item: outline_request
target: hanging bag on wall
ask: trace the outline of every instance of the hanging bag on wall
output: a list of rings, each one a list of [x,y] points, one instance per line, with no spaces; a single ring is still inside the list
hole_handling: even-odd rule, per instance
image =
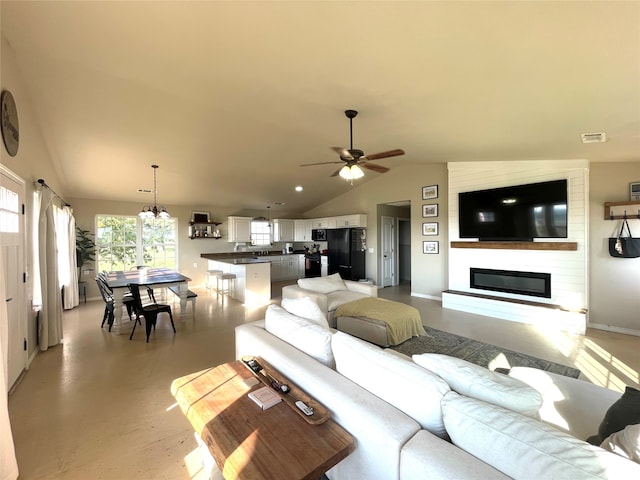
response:
[[[625,215],[621,225],[620,231],[617,237],[609,237],[609,252],[612,257],[623,258],[636,258],[640,257],[640,238],[633,238]],[[624,236],[624,231],[626,225],[628,236]]]

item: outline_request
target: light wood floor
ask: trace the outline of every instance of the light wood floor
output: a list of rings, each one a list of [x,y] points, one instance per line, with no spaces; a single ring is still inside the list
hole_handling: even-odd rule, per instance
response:
[[[168,387],[174,378],[234,359],[234,326],[262,318],[266,307],[249,310],[233,300],[222,305],[203,290],[195,289],[199,295],[195,321],[191,316],[191,304],[185,321],[176,321],[177,334],[172,333],[168,319],[161,317],[148,345],[144,341],[144,329],[138,329],[132,342],[127,335],[114,335],[99,327],[104,307],[103,301],[92,301],[66,313],[64,317],[64,344],[36,356],[27,373],[8,399],[21,480],[46,479],[94,479],[113,480],[140,479],[201,479],[199,457],[194,450],[196,445],[189,423],[174,402]],[[640,338],[590,329],[584,337],[555,332],[544,332],[530,326],[443,309],[438,302],[408,296],[407,286],[381,289],[380,296],[410,304],[419,309],[426,325],[578,368],[583,372],[581,378],[620,391],[627,385],[640,387]],[[274,302],[278,302],[282,284],[273,285]]]

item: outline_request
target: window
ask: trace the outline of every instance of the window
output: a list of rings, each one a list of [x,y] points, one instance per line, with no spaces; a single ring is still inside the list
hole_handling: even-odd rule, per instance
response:
[[[0,187],[0,232],[11,233],[19,233],[19,223],[20,215],[18,194],[4,187]]]
[[[153,218],[143,220],[136,216],[117,216],[97,215],[96,220],[96,247],[98,271],[131,270],[140,265],[177,269],[177,220],[172,218],[166,219]]]
[[[269,221],[252,220],[251,223],[251,241],[252,245],[261,246],[271,246],[271,225]]]

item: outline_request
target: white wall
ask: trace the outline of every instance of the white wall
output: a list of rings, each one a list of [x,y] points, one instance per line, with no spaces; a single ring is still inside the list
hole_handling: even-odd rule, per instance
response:
[[[590,325],[596,327],[626,333],[640,334],[640,259],[621,259],[611,257],[608,252],[608,240],[620,227],[620,221],[604,220],[604,202],[629,201],[629,182],[640,182],[640,161],[631,163],[599,163],[591,164],[589,222],[591,242],[589,255],[590,263]],[[634,237],[640,237],[640,221],[636,217],[628,220]],[[630,206],[628,214],[633,212]],[[638,214],[637,207],[634,213]]]
[[[587,266],[588,250],[587,222],[588,174],[588,161],[517,161],[513,162],[462,162],[449,164],[449,237],[451,241],[459,240],[458,223],[458,193],[460,192],[561,179],[568,179],[568,239],[540,239],[546,241],[558,241],[577,242],[577,251],[462,249],[453,247],[449,251],[449,288],[453,290],[482,293],[469,287],[469,271],[470,267],[551,273],[552,295],[550,299],[536,297],[534,301],[576,308],[588,308]],[[491,291],[491,295],[532,301],[532,297]]]
[[[10,170],[25,181],[26,188],[25,205],[26,209],[25,222],[26,228],[25,237],[25,267],[27,276],[26,293],[26,301],[23,312],[27,319],[27,340],[29,357],[35,352],[37,347],[35,318],[32,312],[32,279],[31,275],[33,262],[31,245],[32,241],[32,202],[34,190],[34,184],[39,178],[43,178],[57,193],[64,195],[64,186],[49,153],[50,146],[43,137],[27,89],[16,62],[13,50],[2,36],[0,46],[0,81],[2,90],[9,90],[12,94],[16,104],[20,132],[20,142],[17,154],[13,157],[8,154],[4,146],[0,144],[0,162]]]

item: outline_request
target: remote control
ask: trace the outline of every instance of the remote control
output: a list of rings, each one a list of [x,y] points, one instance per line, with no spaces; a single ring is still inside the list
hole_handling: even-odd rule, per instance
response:
[[[313,415],[314,411],[311,407],[307,406],[304,402],[300,401],[296,401],[295,403],[296,407],[300,409],[305,415],[309,416]]]

